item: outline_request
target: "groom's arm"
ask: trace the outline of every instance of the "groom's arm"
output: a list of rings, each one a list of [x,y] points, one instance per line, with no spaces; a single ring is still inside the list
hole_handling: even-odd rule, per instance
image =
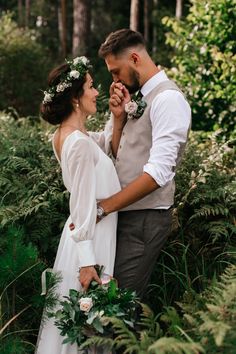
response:
[[[160,187],[157,183],[148,173],[145,172],[124,188],[119,192],[115,194],[110,197],[99,202],[99,204],[104,210],[106,214],[122,209],[126,207],[131,204],[132,204],[141,199],[155,190]]]

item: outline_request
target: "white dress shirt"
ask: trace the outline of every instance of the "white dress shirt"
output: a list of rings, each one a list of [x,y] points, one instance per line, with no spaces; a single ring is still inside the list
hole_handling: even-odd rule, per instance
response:
[[[166,90],[156,96],[152,103],[150,113],[150,117],[152,128],[152,145],[149,159],[146,165],[144,165],[143,171],[149,174],[157,183],[161,187],[174,178],[178,151],[181,143],[186,143],[188,132],[191,122],[191,110],[188,103],[180,92],[173,90]],[[164,71],[162,70],[146,82],[141,89],[145,101],[145,96],[161,82],[168,80],[168,78]]]

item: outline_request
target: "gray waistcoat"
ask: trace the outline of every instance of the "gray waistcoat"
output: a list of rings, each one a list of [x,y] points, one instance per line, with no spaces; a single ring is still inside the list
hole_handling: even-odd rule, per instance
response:
[[[123,188],[143,173],[143,166],[148,162],[152,143],[152,128],[150,118],[150,114],[151,104],[153,100],[157,95],[166,90],[176,90],[182,93],[181,91],[173,81],[166,80],[155,87],[145,98],[147,105],[143,114],[139,119],[129,119],[124,127],[121,138],[115,164],[122,189]],[[173,179],[163,187],[159,188],[137,202],[123,209],[126,210],[153,209],[159,207],[171,206],[174,202],[175,183]],[[182,155],[185,144],[182,145],[178,153],[177,164],[178,164]]]

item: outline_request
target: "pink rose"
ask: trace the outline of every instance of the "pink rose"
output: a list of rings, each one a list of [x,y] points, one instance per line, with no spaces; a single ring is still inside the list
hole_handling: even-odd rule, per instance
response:
[[[131,116],[134,115],[137,111],[138,106],[136,102],[135,101],[131,101],[126,104],[125,105],[125,112],[129,115],[127,116]]]

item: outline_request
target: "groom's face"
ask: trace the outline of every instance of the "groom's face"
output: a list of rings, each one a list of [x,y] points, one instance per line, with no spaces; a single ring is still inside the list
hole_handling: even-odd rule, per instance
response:
[[[139,79],[139,75],[137,71],[133,68],[132,63],[126,55],[120,56],[115,56],[111,54],[109,54],[105,59],[106,64],[109,71],[112,75],[114,82],[121,82],[122,84],[126,86],[130,93],[133,93],[137,91],[140,87]]]

